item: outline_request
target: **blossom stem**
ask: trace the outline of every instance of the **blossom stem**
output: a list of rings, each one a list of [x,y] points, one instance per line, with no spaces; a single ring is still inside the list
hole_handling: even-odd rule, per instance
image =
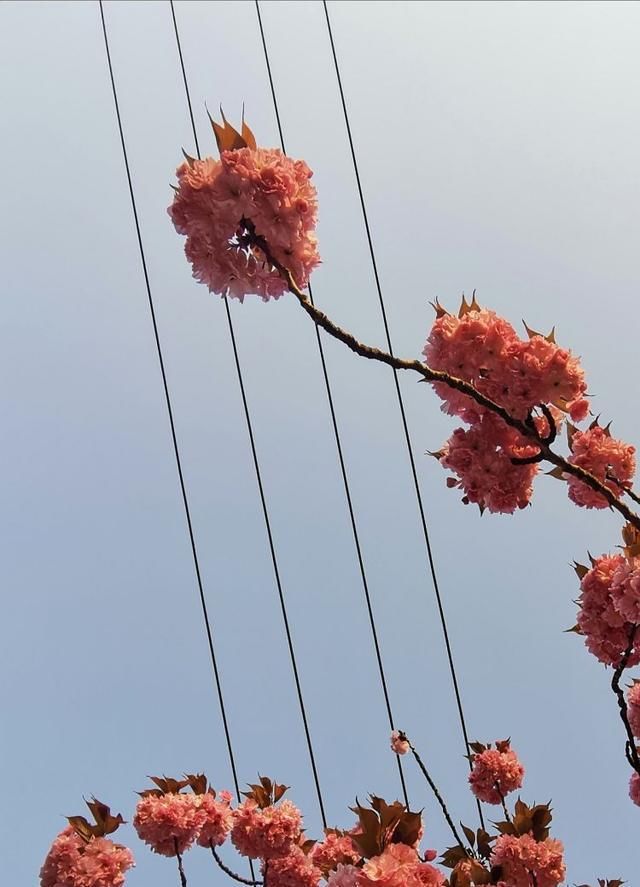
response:
[[[213,857],[222,871],[237,882],[254,887],[257,885],[263,885],[264,881],[256,881],[240,876],[228,867],[227,867],[218,854],[213,843],[211,841],[210,847]]]
[[[446,821],[458,845],[464,848],[464,843],[460,836],[452,819],[445,803],[435,783],[429,773],[425,765],[416,749],[408,739],[405,734],[401,732],[400,737],[408,742],[412,753],[420,769],[428,783],[441,808]]]
[[[187,887],[187,881],[183,865],[182,856],[178,849],[178,843],[177,838],[174,837],[175,854],[177,859],[178,868],[180,879],[181,887]]]
[[[623,689],[620,686],[620,680],[633,650],[639,625],[634,625],[630,628],[628,644],[618,666],[615,671],[612,678],[611,685],[612,689],[616,695],[620,712],[620,717],[624,725],[627,734],[626,753],[627,761],[640,776],[640,759],[636,745],[636,741],[628,717],[628,710]]]
[[[318,326],[362,357],[385,363],[395,369],[413,371],[422,376],[424,381],[441,383],[470,397],[477,403],[502,418],[504,422],[525,437],[532,439],[540,449],[540,461],[546,460],[584,483],[605,498],[611,508],[617,510],[627,521],[640,530],[640,516],[619,500],[611,489],[588,471],[580,466],[571,463],[563,457],[551,450],[550,445],[555,436],[555,424],[549,412],[540,406],[550,424],[550,432],[546,437],[539,434],[533,421],[521,420],[513,416],[503,407],[481,393],[470,383],[439,370],[435,370],[416,359],[404,359],[359,341],[353,334],[335,324],[327,315],[314,305],[310,299],[297,285],[291,272],[272,255],[266,239],[257,233],[252,220],[242,217],[241,224],[246,232],[246,243],[259,249],[269,263],[286,281],[290,291],[298,300],[302,308]]]
[[[640,504],[640,496],[637,495],[630,486],[628,486],[619,481],[616,477],[611,474],[607,473],[606,478],[614,483],[630,497],[636,503]]]
[[[560,468],[564,473],[574,476],[606,499],[610,507],[618,512],[632,525],[640,530],[640,516],[622,502],[608,486],[582,467],[571,463],[550,448],[552,433],[544,437],[540,435],[534,425],[513,416],[503,407],[481,393],[470,383],[439,370],[435,370],[416,359],[403,359],[372,346],[360,342],[349,332],[340,327],[310,301],[308,297],[297,285],[291,273],[272,257],[264,239],[255,234],[254,242],[264,253],[267,259],[286,279],[290,290],[306,313],[327,333],[342,342],[360,356],[382,362],[398,370],[412,371],[422,376],[424,381],[441,383],[470,397],[477,403],[500,417],[506,424],[533,441],[540,449],[541,458]]]

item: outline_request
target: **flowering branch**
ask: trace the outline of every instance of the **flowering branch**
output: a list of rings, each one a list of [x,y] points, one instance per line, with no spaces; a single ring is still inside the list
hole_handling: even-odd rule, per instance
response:
[[[503,407],[484,395],[469,383],[446,372],[433,369],[416,359],[404,359],[359,341],[353,334],[335,324],[325,313],[315,306],[311,300],[298,286],[292,274],[273,254],[265,238],[257,233],[252,220],[243,217],[241,224],[245,232],[244,244],[260,251],[271,266],[286,280],[289,290],[298,300],[303,309],[317,325],[362,357],[384,363],[397,370],[406,370],[415,372],[422,376],[424,381],[440,383],[471,398],[478,404],[498,416],[509,426],[525,437],[532,440],[539,449],[533,461],[547,461],[581,481],[605,498],[611,508],[616,510],[630,523],[640,530],[640,516],[617,498],[614,492],[591,473],[551,450],[550,444],[555,440],[556,426],[551,413],[545,405],[539,405],[550,427],[547,435],[540,434],[530,416],[524,421],[513,416]]]
[[[636,772],[640,775],[640,757],[637,750],[633,731],[629,722],[627,704],[625,698],[624,692],[620,686],[620,680],[629,660],[634,648],[636,635],[638,630],[638,625],[633,625],[630,630],[628,644],[618,666],[613,674],[611,684],[612,689],[616,695],[620,712],[620,717],[625,727],[627,735],[627,740],[625,749],[627,760]]]
[[[213,843],[211,842],[210,847],[213,857],[220,868],[230,877],[240,883],[254,887],[257,885],[263,885],[264,881],[255,881],[241,876],[234,872],[226,866],[218,854]]]

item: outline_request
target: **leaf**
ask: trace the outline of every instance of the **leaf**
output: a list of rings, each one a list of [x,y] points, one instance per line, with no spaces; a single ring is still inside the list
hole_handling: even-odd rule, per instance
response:
[[[458,314],[458,318],[461,319],[467,314],[472,311],[471,303],[467,303],[464,293],[462,294],[461,305]]]
[[[560,466],[556,466],[551,470],[544,473],[548,476],[558,479],[563,480],[564,478],[564,471]]]
[[[186,152],[182,147],[182,152],[189,166],[192,168],[195,162],[196,158],[194,158],[188,154]]]
[[[69,823],[79,837],[87,843],[93,836],[93,828],[83,816],[71,816],[66,818]]]
[[[571,423],[567,421],[566,424],[566,428],[568,445],[571,451],[573,451],[573,442],[575,434],[579,431],[578,428]]]
[[[589,568],[581,564],[574,560],[573,568],[581,581],[588,572],[589,572]]]
[[[251,141],[253,139],[253,146],[226,120],[222,107],[220,107],[220,111],[223,121],[223,125],[218,124],[212,117],[207,108],[207,113],[212,126],[218,149],[220,153],[227,150],[236,150],[244,147],[255,147],[255,139],[250,129],[243,123],[243,127],[248,133]]]
[[[578,624],[575,624],[574,626],[570,628],[563,631],[563,633],[574,633],[581,636],[583,635],[583,633]]]
[[[441,862],[445,867],[453,869],[459,861],[469,858],[465,849],[460,845],[456,845],[444,851],[441,857]]]
[[[201,795],[207,793],[207,779],[205,774],[185,774],[186,781],[196,795]]]
[[[491,843],[496,839],[494,836],[490,836],[488,832],[482,828],[478,828],[477,833],[477,848],[480,856],[485,859],[489,859],[491,852]]]
[[[274,799],[274,803],[277,803],[281,799],[288,789],[290,787],[285,785],[274,783],[274,790],[273,795]]]
[[[460,825],[471,847],[473,848],[475,844],[475,834],[474,830],[466,826],[460,821]]]
[[[448,316],[449,312],[445,309],[443,307],[439,302],[438,296],[436,297],[435,302],[428,303],[435,309],[437,319],[438,319],[444,316]]]

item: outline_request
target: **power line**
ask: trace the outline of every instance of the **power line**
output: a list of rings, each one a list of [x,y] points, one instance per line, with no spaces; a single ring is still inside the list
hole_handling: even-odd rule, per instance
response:
[[[234,359],[243,406],[263,515],[287,643],[311,766],[322,822],[326,829],[327,823],[315,756],[301,684],[278,563],[256,447],[251,417],[249,410],[228,298],[223,296]],[[175,34],[194,139],[199,159],[200,154],[190,94],[173,0],[169,0],[171,9]]]
[[[464,743],[469,754],[470,750],[468,733],[450,638],[436,570],[422,495],[420,488],[403,398],[397,370],[393,369],[394,381],[415,493],[426,550],[429,570],[431,574],[447,657]],[[389,353],[393,354],[393,350],[386,310],[364,195],[349,117],[328,9],[327,0],[322,0],[324,9],[331,49],[352,160],[375,283]],[[480,804],[477,800],[478,811],[484,828],[484,822]]]
[[[386,710],[391,730],[394,730],[394,721],[371,598],[364,563],[346,468],[330,382],[319,328],[316,323],[315,332],[336,444],[340,468],[363,588],[374,648]],[[286,153],[283,131],[267,45],[261,14],[259,0],[255,0],[255,4],[267,71],[282,151]],[[408,794],[400,757],[396,756],[400,782],[406,806],[409,806]],[[312,286],[308,285],[310,302],[313,304]]]
[[[213,634],[204,593],[202,577],[183,471],[166,371],[143,243],[126,144],[125,140],[102,0],[98,1],[110,79],[132,210],[142,269],[144,278],[165,399],[175,460],[197,584],[216,690],[219,703],[227,748],[236,794],[240,800],[240,790],[220,676],[213,640]]]

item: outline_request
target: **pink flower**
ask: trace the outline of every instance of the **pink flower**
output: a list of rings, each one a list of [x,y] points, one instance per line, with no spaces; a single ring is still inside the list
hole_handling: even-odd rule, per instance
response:
[[[605,555],[594,560],[592,568],[582,578],[577,625],[584,636],[587,648],[600,662],[617,667],[628,645],[632,624],[620,613],[612,594],[612,587],[615,575],[620,569],[619,577],[624,576],[628,564],[622,555]],[[640,637],[628,661],[628,666],[632,667],[640,663]]]
[[[314,232],[317,214],[316,191],[310,181],[312,174],[306,163],[286,157],[279,149],[245,148],[223,151],[219,162],[211,158],[190,161],[177,168],[178,188],[168,212],[178,233],[186,235],[185,252],[193,268],[193,277],[207,285],[210,291],[244,300],[246,294],[258,294],[264,301],[281,296],[288,288],[286,277],[267,259],[265,248],[272,260],[290,272],[299,287],[306,286],[311,272],[320,261]]]
[[[505,743],[499,743],[495,749],[489,748],[484,751],[473,756],[472,764],[473,768],[468,778],[473,793],[479,800],[492,804],[499,804],[506,795],[521,787],[524,774],[524,768],[514,751]]]
[[[279,805],[260,808],[253,799],[247,799],[233,811],[233,827],[231,833],[231,840],[238,851],[244,856],[268,860],[289,855],[292,847],[297,844],[302,828],[302,818],[299,810],[290,800],[284,800]]]
[[[421,862],[416,850],[402,843],[387,845],[382,854],[367,861],[362,869],[360,885],[374,884],[378,887],[429,887],[440,887],[444,882],[444,875],[428,863]]]
[[[493,848],[491,856],[491,865],[500,868],[499,879],[511,887],[531,887],[532,882],[531,873],[535,876],[536,887],[557,887],[565,878],[565,867],[563,857],[563,846],[560,841],[549,838],[537,842],[529,833],[521,836],[500,835]]]
[[[635,472],[635,448],[610,436],[607,430],[596,425],[583,432],[577,431],[572,435],[569,462],[587,470],[603,483],[619,498],[622,494],[622,487],[630,486]],[[568,487],[569,498],[576,504],[583,507],[600,509],[609,507],[607,500],[584,483],[571,475],[565,475]]]
[[[350,836],[337,834],[329,832],[322,842],[315,843],[310,852],[309,856],[315,865],[325,873],[335,870],[339,864],[354,864],[360,861],[362,855],[356,848]]]
[[[423,352],[429,366],[470,383],[480,392],[505,408],[516,418],[525,419],[532,408],[542,403],[553,406],[566,412],[576,421],[581,421],[588,413],[588,403],[585,397],[586,385],[579,361],[567,350],[539,335],[534,335],[527,340],[521,340],[507,321],[496,314],[471,303],[475,306],[458,317],[439,310]],[[434,389],[444,402],[443,409],[450,414],[459,416],[474,425],[486,411],[471,398],[442,383],[434,383]]]
[[[620,564],[613,575],[611,585],[611,596],[615,609],[626,622],[635,624],[640,623],[640,570],[636,558],[631,562],[624,560]]]
[[[268,861],[268,884],[272,887],[317,887],[322,876],[320,869],[315,866],[310,858],[298,847],[293,847],[288,855],[280,857],[272,858]],[[265,873],[265,863],[261,868]]]
[[[532,482],[538,471],[538,464],[513,464],[512,459],[527,457],[536,451],[528,447],[521,436],[495,415],[486,413],[468,430],[460,428],[455,431],[443,449],[440,463],[454,472],[460,480],[449,479],[447,485],[460,487],[464,493],[463,503],[476,503],[483,509],[498,513],[511,513],[528,505],[532,494]]]
[[[129,849],[103,837],[91,838],[87,843],[79,837],[70,825],[53,841],[40,872],[41,887],[121,887],[125,880],[125,874],[134,864],[133,855]]]
[[[200,802],[203,796],[190,793],[167,793],[159,795],[150,794],[140,798],[137,805],[133,823],[139,837],[157,853],[166,856],[175,856],[176,852],[183,853],[192,845],[206,820],[207,812]]]
[[[629,723],[635,737],[640,739],[640,682],[636,682],[629,690],[627,694],[627,711]]]
[[[640,774],[634,772],[630,778],[629,789],[629,795],[631,799],[635,805],[640,806]]]
[[[331,873],[328,878],[327,887],[359,887],[360,883],[361,870],[353,865],[348,865],[338,864],[336,871]]]
[[[410,749],[410,743],[400,731],[394,730],[391,734],[390,744],[392,751],[399,755],[405,755]]]
[[[231,796],[229,792],[223,791],[216,797],[211,791],[197,796],[200,801],[201,810],[206,814],[197,839],[197,844],[203,847],[218,846],[223,844],[231,830],[233,823],[233,813],[230,807]]]

